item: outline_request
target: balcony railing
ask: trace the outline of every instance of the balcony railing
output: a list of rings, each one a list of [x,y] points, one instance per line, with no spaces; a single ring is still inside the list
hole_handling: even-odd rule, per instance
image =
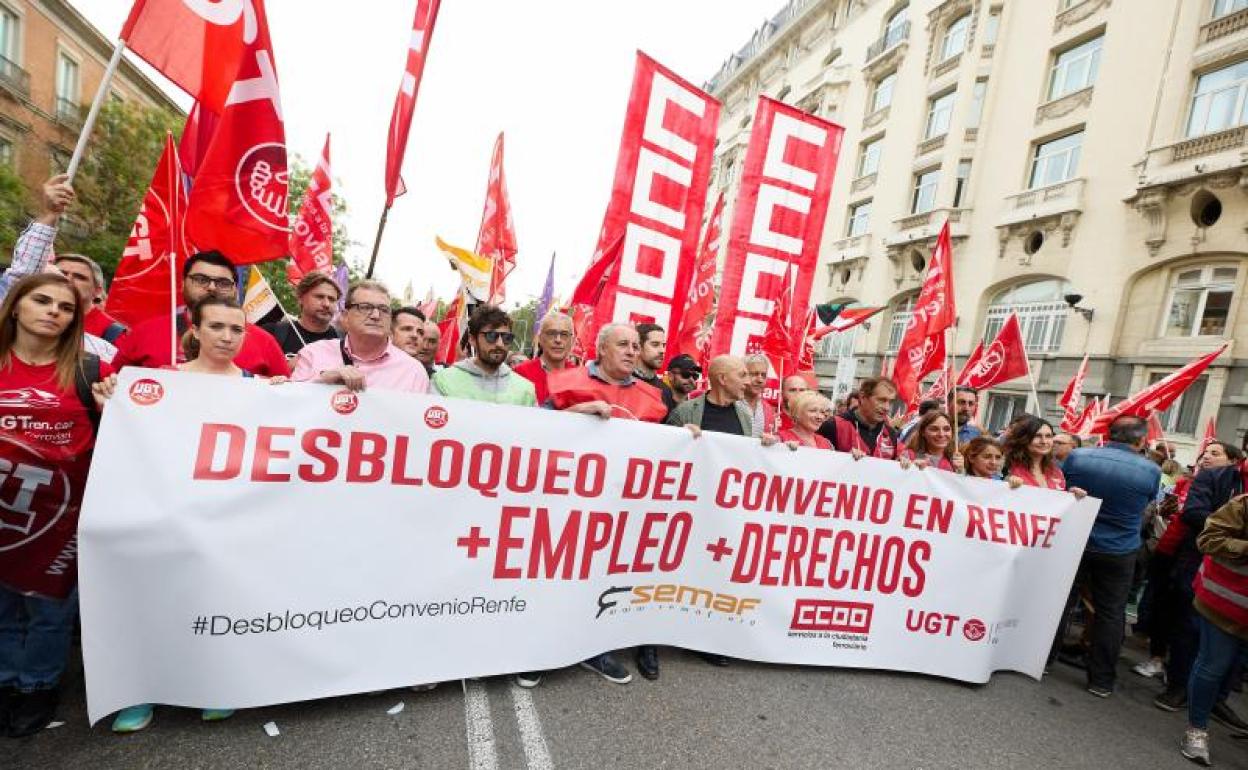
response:
[[[15,63],[7,58],[0,56],[0,86],[8,89],[24,97],[28,97],[30,92],[30,74]]]
[[[1082,211],[1082,198],[1085,182],[1084,178],[1075,178],[1070,180],[1016,194],[1006,198],[1006,214],[997,226],[1003,226],[1042,217],[1053,216],[1071,211]]]
[[[1173,145],[1171,161],[1176,162],[1238,148],[1248,146],[1248,124],[1186,140]]]
[[[1239,11],[1219,17],[1205,24],[1202,29],[1202,40],[1206,43],[1248,28],[1248,7]]]
[[[868,48],[866,61],[870,62],[894,48],[909,37],[911,23],[907,21],[898,27],[888,31]]]
[[[82,106],[76,101],[62,97],[57,97],[55,104],[55,117],[57,122],[67,127],[75,129],[80,129],[83,124]]]

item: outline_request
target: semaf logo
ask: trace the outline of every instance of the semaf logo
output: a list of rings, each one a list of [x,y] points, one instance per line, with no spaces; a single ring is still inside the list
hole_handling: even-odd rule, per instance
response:
[[[335,392],[331,395],[330,405],[333,410],[339,414],[346,415],[353,413],[358,408],[359,402],[358,396],[352,391],[348,389],[342,389]]]
[[[141,406],[154,405],[164,397],[164,389],[162,384],[154,379],[145,378],[133,382],[129,390],[129,395],[133,403]]]
[[[873,612],[873,605],[868,603],[818,599],[797,599],[795,603],[790,629],[798,631],[815,631],[868,634],[871,627]]]

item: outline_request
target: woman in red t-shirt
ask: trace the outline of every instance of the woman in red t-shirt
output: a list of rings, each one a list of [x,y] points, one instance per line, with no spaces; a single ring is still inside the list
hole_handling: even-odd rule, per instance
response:
[[[779,431],[779,439],[794,449],[800,446],[832,450],[832,444],[825,438],[817,433],[818,429],[826,420],[832,405],[828,399],[815,391],[804,391],[793,396],[790,403],[790,409],[793,415],[792,425]]]
[[[0,720],[10,737],[28,736],[43,729],[56,714],[59,681],[70,649],[78,603],[74,587],[77,521],[83,486],[95,438],[93,418],[113,389],[116,379],[107,365],[92,356],[88,362],[82,349],[84,311],[70,282],[60,274],[44,273],[25,277],[11,289],[0,308],[0,455],[6,471],[0,476],[0,495],[6,503],[0,514],[0,544],[6,551],[0,561],[0,677]],[[87,371],[99,370],[91,383]]]
[[[1004,440],[1004,459],[1007,481],[1015,480],[1025,485],[1061,491],[1069,491],[1077,497],[1083,497],[1087,492],[1078,488],[1067,489],[1064,475],[1052,456],[1054,431],[1050,423],[1039,417],[1028,415],[1014,422]]]
[[[928,412],[921,418],[901,452],[903,458],[909,460],[920,469],[930,467],[951,472],[963,472],[965,467],[962,455],[955,450],[953,438],[954,432],[953,423],[948,414],[942,410],[935,409]]]

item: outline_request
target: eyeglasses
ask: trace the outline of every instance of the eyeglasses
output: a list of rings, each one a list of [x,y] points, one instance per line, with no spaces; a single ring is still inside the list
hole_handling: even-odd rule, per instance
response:
[[[186,277],[192,284],[200,288],[208,288],[224,290],[231,290],[236,287],[236,283],[234,279],[230,278],[213,278],[203,274],[197,273],[193,273]]]
[[[510,332],[490,331],[486,331],[481,333],[487,343],[495,344],[501,340],[506,346],[512,344],[515,338],[514,334]]]
[[[355,302],[347,305],[348,309],[356,311],[366,316],[370,316],[375,312],[379,314],[383,317],[391,316],[392,310],[389,305],[367,303],[363,302]]]
[[[556,330],[543,330],[540,334],[544,337],[559,339],[567,339],[571,338],[572,334],[570,331]]]

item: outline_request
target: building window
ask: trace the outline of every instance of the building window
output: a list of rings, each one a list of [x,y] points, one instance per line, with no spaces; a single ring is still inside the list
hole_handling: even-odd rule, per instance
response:
[[[1048,99],[1053,100],[1082,89],[1092,86],[1096,79],[1104,36],[1100,36],[1057,54],[1050,72]]]
[[[907,21],[908,19],[908,6],[904,6],[893,14],[887,21],[884,36],[885,43],[884,48],[886,50],[890,49],[902,41],[905,37],[908,31]]]
[[[847,225],[846,237],[854,237],[865,234],[868,231],[872,200],[867,200],[850,207]]]
[[[864,142],[861,146],[857,173],[857,177],[861,177],[877,173],[881,156],[883,140],[880,138],[868,142]]]
[[[1005,429],[1016,415],[1026,412],[1027,408],[1027,396],[996,393],[990,393],[988,400],[987,420],[985,426],[987,435],[994,435]]]
[[[1060,183],[1074,178],[1077,171],[1083,133],[1079,131],[1035,146],[1029,179],[1029,188],[1033,189]]]
[[[897,77],[897,73],[893,72],[882,77],[876,82],[871,101],[871,112],[876,112],[887,107],[891,104],[894,89]]]
[[[986,19],[983,34],[983,43],[986,45],[994,45],[998,36],[1001,11],[999,8],[994,8],[989,13]]]
[[[1222,336],[1226,333],[1228,317],[1237,280],[1237,268],[1230,266],[1209,266],[1180,271],[1176,277],[1170,299],[1163,336],[1170,337],[1209,336]]]
[[[51,170],[53,175],[63,173],[67,170],[73,153],[58,147],[50,148],[49,157]]]
[[[1194,94],[1187,127],[1187,136],[1192,137],[1220,131],[1235,126],[1248,123],[1248,59],[1211,72],[1199,77]]]
[[[827,359],[836,359],[853,355],[856,341],[860,327],[856,327],[846,332],[832,333],[823,338],[821,349],[822,353],[821,357]]]
[[[967,120],[967,128],[976,129],[979,127],[983,111],[987,85],[987,79],[980,79],[975,82],[972,93],[972,102]]]
[[[0,55],[11,65],[16,66],[19,60],[20,30],[20,18],[7,7],[0,6]]]
[[[9,168],[13,168],[15,164],[14,161],[14,154],[15,152],[13,143],[8,137],[0,136],[0,165]]]
[[[965,50],[966,46],[970,23],[970,14],[968,13],[954,21],[946,30],[941,44],[940,61],[944,62],[960,54]]]
[[[1213,7],[1213,18],[1218,18],[1248,8],[1248,0],[1215,0]]]
[[[953,208],[960,208],[963,202],[967,197],[969,186],[969,179],[971,167],[971,161],[965,159],[960,161],[958,165],[953,204]]]
[[[994,339],[1012,312],[1017,315],[1026,350],[1030,353],[1056,352],[1061,348],[1069,308],[1063,296],[1071,291],[1069,283],[1059,280],[1043,280],[1014,286],[996,296],[987,309],[985,330],[983,338],[986,343]]]
[[[912,295],[903,302],[898,303],[892,314],[889,330],[889,335],[886,350],[886,354],[894,354],[898,351],[913,312],[914,303],[917,295]]]
[[[1164,432],[1195,436],[1199,424],[1199,417],[1208,384],[1208,376],[1201,376],[1196,379],[1168,409],[1158,412],[1158,417]],[[1170,374],[1170,372],[1156,372],[1149,375],[1149,384],[1154,384]]]
[[[955,93],[951,91],[943,95],[934,98],[929,101],[929,108],[925,128],[924,139],[930,139],[947,134],[952,114]]]
[[[939,181],[939,168],[916,175],[912,199],[911,214],[917,214],[927,212],[933,209],[935,204],[937,186]]]
[[[78,62],[62,52],[58,56],[56,87],[56,93],[57,99],[56,108],[57,116],[76,117],[80,109],[80,70]]]

